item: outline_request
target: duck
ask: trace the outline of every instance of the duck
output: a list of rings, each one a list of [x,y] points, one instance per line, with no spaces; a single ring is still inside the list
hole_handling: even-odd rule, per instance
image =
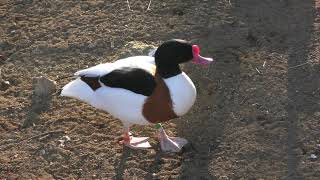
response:
[[[184,115],[188,112],[195,102],[197,94],[196,88],[194,84],[187,74],[181,70],[180,64],[191,62],[196,65],[200,65],[207,67],[210,63],[214,62],[212,58],[204,57],[200,55],[200,49],[198,45],[194,45],[185,40],[177,39],[172,39],[164,42],[150,55],[142,56],[133,56],[117,60],[113,62],[101,64],[86,69],[80,70],[75,73],[75,79],[64,86],[61,91],[60,95],[80,100],[108,113],[122,122],[123,126],[123,139],[118,143],[134,149],[143,149],[152,147],[148,141],[149,137],[134,137],[130,131],[131,125],[147,125],[154,124],[159,131],[159,136],[161,150],[165,152],[179,152],[188,142],[186,139],[178,137],[169,137],[161,124],[172,119],[180,117]]]

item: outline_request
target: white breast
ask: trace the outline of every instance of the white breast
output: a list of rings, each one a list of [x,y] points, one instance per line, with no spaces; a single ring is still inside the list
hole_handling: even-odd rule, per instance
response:
[[[164,80],[169,89],[173,105],[173,109],[176,114],[176,115],[181,116],[187,113],[190,109],[194,103],[196,98],[196,89],[193,83],[189,77],[183,72],[182,73],[176,76],[165,79]]]
[[[145,125],[150,123],[143,117],[142,111],[143,105],[147,97],[139,94],[134,93],[128,90],[120,88],[112,88],[102,85],[103,87],[96,90],[95,93],[96,99],[90,103],[95,107],[101,109],[108,112],[116,118],[120,119],[123,123],[129,125],[136,124]]]

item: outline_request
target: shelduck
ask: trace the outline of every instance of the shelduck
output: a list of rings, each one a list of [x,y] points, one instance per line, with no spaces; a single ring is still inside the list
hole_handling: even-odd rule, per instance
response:
[[[186,41],[177,39],[173,39],[165,42],[158,47],[153,56],[134,56],[118,60],[112,63],[107,63],[94,66],[87,69],[81,70],[75,73],[76,79],[64,86],[61,92],[61,96],[71,97],[86,102],[94,107],[105,111],[109,113],[114,117],[122,121],[124,128],[124,132],[123,139],[119,143],[135,149],[151,147],[148,141],[148,137],[135,137],[130,134],[129,129],[133,124],[144,125],[155,123],[159,133],[160,144],[163,151],[178,152],[187,143],[186,139],[175,137],[168,137],[160,123],[182,116],[187,113],[194,103],[196,98],[196,88],[191,80],[181,69],[179,64],[189,62],[201,65],[207,65],[214,61],[212,58],[207,58],[200,56],[200,50],[197,45],[193,45]]]

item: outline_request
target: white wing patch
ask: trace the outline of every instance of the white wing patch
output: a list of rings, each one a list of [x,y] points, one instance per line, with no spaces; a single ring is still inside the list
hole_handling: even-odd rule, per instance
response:
[[[91,77],[95,77],[110,73],[113,69],[114,71],[114,65],[111,63],[104,63],[106,64],[101,64],[91,67],[87,69],[85,69],[78,71],[73,75],[77,76],[82,76]]]

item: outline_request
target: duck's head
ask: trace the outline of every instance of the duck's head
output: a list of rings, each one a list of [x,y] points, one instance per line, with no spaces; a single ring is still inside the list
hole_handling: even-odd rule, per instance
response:
[[[166,78],[174,76],[181,73],[182,72],[180,69],[179,64],[189,62],[191,62],[195,64],[204,65],[208,65],[213,62],[213,59],[211,58],[202,57],[200,54],[200,50],[199,46],[195,45],[193,45],[190,43],[184,40],[177,39],[173,39],[165,42],[158,47],[154,55],[156,64],[158,71],[162,77]]]

